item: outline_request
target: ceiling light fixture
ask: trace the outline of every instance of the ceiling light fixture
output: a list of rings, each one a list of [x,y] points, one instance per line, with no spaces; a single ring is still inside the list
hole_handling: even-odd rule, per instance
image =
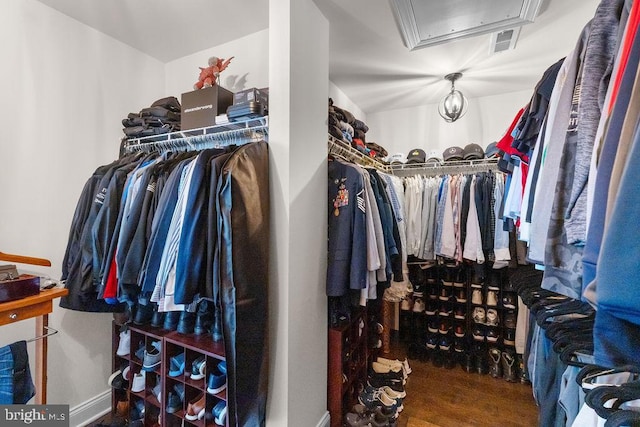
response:
[[[468,102],[466,98],[460,91],[455,89],[454,82],[462,77],[462,73],[450,73],[443,78],[451,82],[451,89],[448,95],[442,99],[438,107],[438,111],[441,117],[447,122],[454,122],[460,118],[466,113]]]

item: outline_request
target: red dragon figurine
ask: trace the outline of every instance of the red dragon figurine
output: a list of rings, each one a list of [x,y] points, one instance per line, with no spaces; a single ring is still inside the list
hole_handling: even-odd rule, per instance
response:
[[[210,87],[216,84],[217,81],[221,72],[226,69],[229,64],[234,57],[232,57],[226,60],[216,57],[211,57],[208,61],[209,66],[205,68],[200,67],[199,81],[194,84],[194,89],[201,89],[205,87]]]

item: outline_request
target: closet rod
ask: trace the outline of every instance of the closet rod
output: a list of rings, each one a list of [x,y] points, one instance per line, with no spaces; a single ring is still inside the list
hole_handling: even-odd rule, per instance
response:
[[[233,145],[240,145],[255,141],[268,139],[268,116],[252,118],[234,122],[201,128],[146,137],[129,139],[125,143],[124,148],[127,152],[140,151],[146,152],[172,150],[196,150]]]
[[[44,329],[48,331],[47,333],[39,336],[37,336],[28,340],[26,340],[27,343],[36,341],[49,337],[58,333],[59,331],[55,329],[48,326],[43,326]]]
[[[498,159],[491,158],[487,159],[460,161],[455,161],[443,163],[419,163],[395,165],[391,165],[390,168],[393,174],[400,176],[422,175],[431,176],[443,174],[460,174],[484,172],[499,171],[498,164]]]
[[[346,161],[356,163],[366,167],[372,167],[382,172],[389,173],[389,167],[378,160],[367,156],[343,141],[337,139],[329,134],[328,137],[328,145],[329,155],[332,155],[341,158]]]

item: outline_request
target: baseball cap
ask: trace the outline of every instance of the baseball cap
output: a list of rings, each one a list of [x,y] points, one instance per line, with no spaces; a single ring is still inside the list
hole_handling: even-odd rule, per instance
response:
[[[440,163],[442,162],[442,158],[441,154],[437,151],[435,150],[431,150],[426,160],[426,163]]]
[[[463,156],[463,160],[476,160],[484,158],[484,150],[479,145],[474,143],[467,144],[464,149]]]
[[[389,161],[390,164],[402,164],[406,163],[406,158],[404,154],[402,153],[397,153],[390,156]]]
[[[445,162],[450,161],[462,160],[463,158],[464,150],[460,147],[456,146],[452,146],[444,150],[443,154],[443,158]]]
[[[410,151],[407,157],[407,163],[424,163],[426,158],[426,154],[424,150],[416,148]]]
[[[498,155],[499,151],[497,147],[497,142],[493,142],[489,144],[488,145],[485,150],[485,156],[486,158],[490,158],[495,156]]]

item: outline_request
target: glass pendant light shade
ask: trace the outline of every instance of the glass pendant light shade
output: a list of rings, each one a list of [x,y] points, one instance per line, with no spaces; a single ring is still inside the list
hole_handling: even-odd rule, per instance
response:
[[[468,102],[466,98],[460,91],[455,89],[454,85],[454,81],[461,77],[462,73],[451,73],[444,78],[451,81],[451,91],[447,96],[443,98],[438,107],[438,112],[443,119],[448,122],[453,122],[459,119],[466,113]]]

